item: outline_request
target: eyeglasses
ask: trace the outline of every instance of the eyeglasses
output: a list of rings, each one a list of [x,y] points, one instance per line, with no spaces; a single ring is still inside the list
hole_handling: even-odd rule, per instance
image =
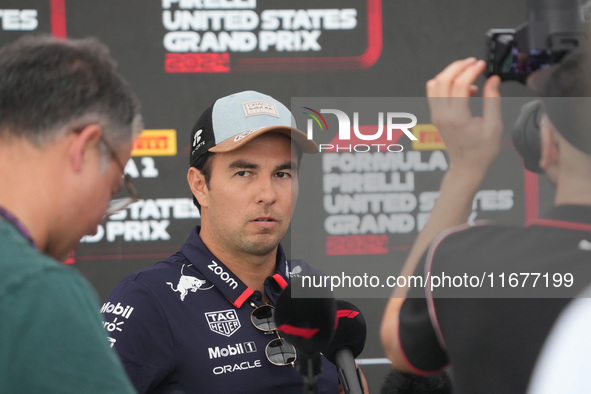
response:
[[[128,174],[125,173],[124,166],[120,161],[115,151],[103,136],[101,134],[101,140],[109,152],[112,158],[118,165],[122,173],[122,179],[121,181],[127,192],[127,196],[119,198],[112,198],[108,205],[105,215],[108,216],[120,211],[126,208],[133,203],[139,201],[139,195]]]
[[[267,304],[255,308],[251,314],[251,321],[256,328],[264,332],[274,332],[277,334],[278,338],[271,340],[267,345],[265,349],[265,353],[268,359],[272,364],[280,366],[291,365],[293,366],[297,356],[295,347],[279,336],[274,318],[274,307]]]

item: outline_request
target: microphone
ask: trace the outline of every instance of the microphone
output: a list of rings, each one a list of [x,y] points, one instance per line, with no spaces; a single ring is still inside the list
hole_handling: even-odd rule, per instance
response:
[[[334,335],[336,323],[336,302],[331,292],[325,288],[305,288],[298,284],[298,278],[293,278],[291,283],[285,288],[278,298],[275,310],[275,319],[278,331],[296,348],[299,361],[297,367],[304,380],[304,392],[317,393],[317,378],[322,369],[320,353],[331,341]],[[291,297],[295,285],[296,289],[295,294],[298,298]]]
[[[297,350],[309,355],[321,352],[332,340],[336,324],[336,302],[331,292],[327,289],[322,287],[316,288],[309,288],[301,287],[299,278],[294,278],[290,284],[285,288],[278,298],[275,313],[275,319],[278,329],[291,344],[295,346]],[[294,297],[292,297],[294,286],[297,286]]]
[[[334,338],[327,348],[324,349],[323,353],[326,358],[338,367],[339,378],[344,390],[348,394],[363,394],[361,380],[355,365],[355,359],[362,351],[364,347],[367,333],[365,320],[359,309],[354,305],[349,302],[342,300],[337,300],[337,320],[338,324]]]

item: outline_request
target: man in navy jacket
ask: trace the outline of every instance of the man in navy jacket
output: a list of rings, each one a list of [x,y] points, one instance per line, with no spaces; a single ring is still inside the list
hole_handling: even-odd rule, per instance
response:
[[[317,273],[306,262],[287,259],[279,243],[288,229],[298,193],[298,171],[302,153],[317,153],[319,147],[302,132],[292,127],[292,115],[286,107],[271,97],[254,91],[245,91],[219,99],[201,115],[191,133],[191,149],[188,182],[201,215],[201,224],[192,231],[187,241],[176,254],[150,268],[130,275],[121,282],[109,297],[102,310],[110,339],[139,393],[237,392],[244,393],[276,392],[300,394],[303,389],[301,376],[293,366],[296,357],[295,349],[281,338],[273,325],[273,306],[282,290],[296,276]],[[337,393],[338,383],[335,366],[323,359],[323,372],[319,375],[318,390],[323,393]]]

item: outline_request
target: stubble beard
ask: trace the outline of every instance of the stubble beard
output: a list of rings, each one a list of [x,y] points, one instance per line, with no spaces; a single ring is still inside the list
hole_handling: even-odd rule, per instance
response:
[[[257,238],[261,237],[261,234],[259,234],[249,237],[243,234],[236,240],[236,246],[242,253],[259,257],[266,256],[275,251],[278,245],[285,234],[285,232],[282,234],[275,236],[271,239],[268,238],[263,240],[258,241]],[[263,234],[266,235],[271,235],[269,234]]]

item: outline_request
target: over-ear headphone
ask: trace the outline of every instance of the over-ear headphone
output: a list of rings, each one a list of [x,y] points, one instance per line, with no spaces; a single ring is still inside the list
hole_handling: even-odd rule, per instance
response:
[[[538,166],[541,158],[541,143],[540,128],[542,113],[541,104],[539,100],[534,100],[523,105],[519,115],[513,127],[512,133],[512,137],[515,148],[519,152],[523,159],[525,167],[529,170],[536,173],[543,173],[544,171]]]

